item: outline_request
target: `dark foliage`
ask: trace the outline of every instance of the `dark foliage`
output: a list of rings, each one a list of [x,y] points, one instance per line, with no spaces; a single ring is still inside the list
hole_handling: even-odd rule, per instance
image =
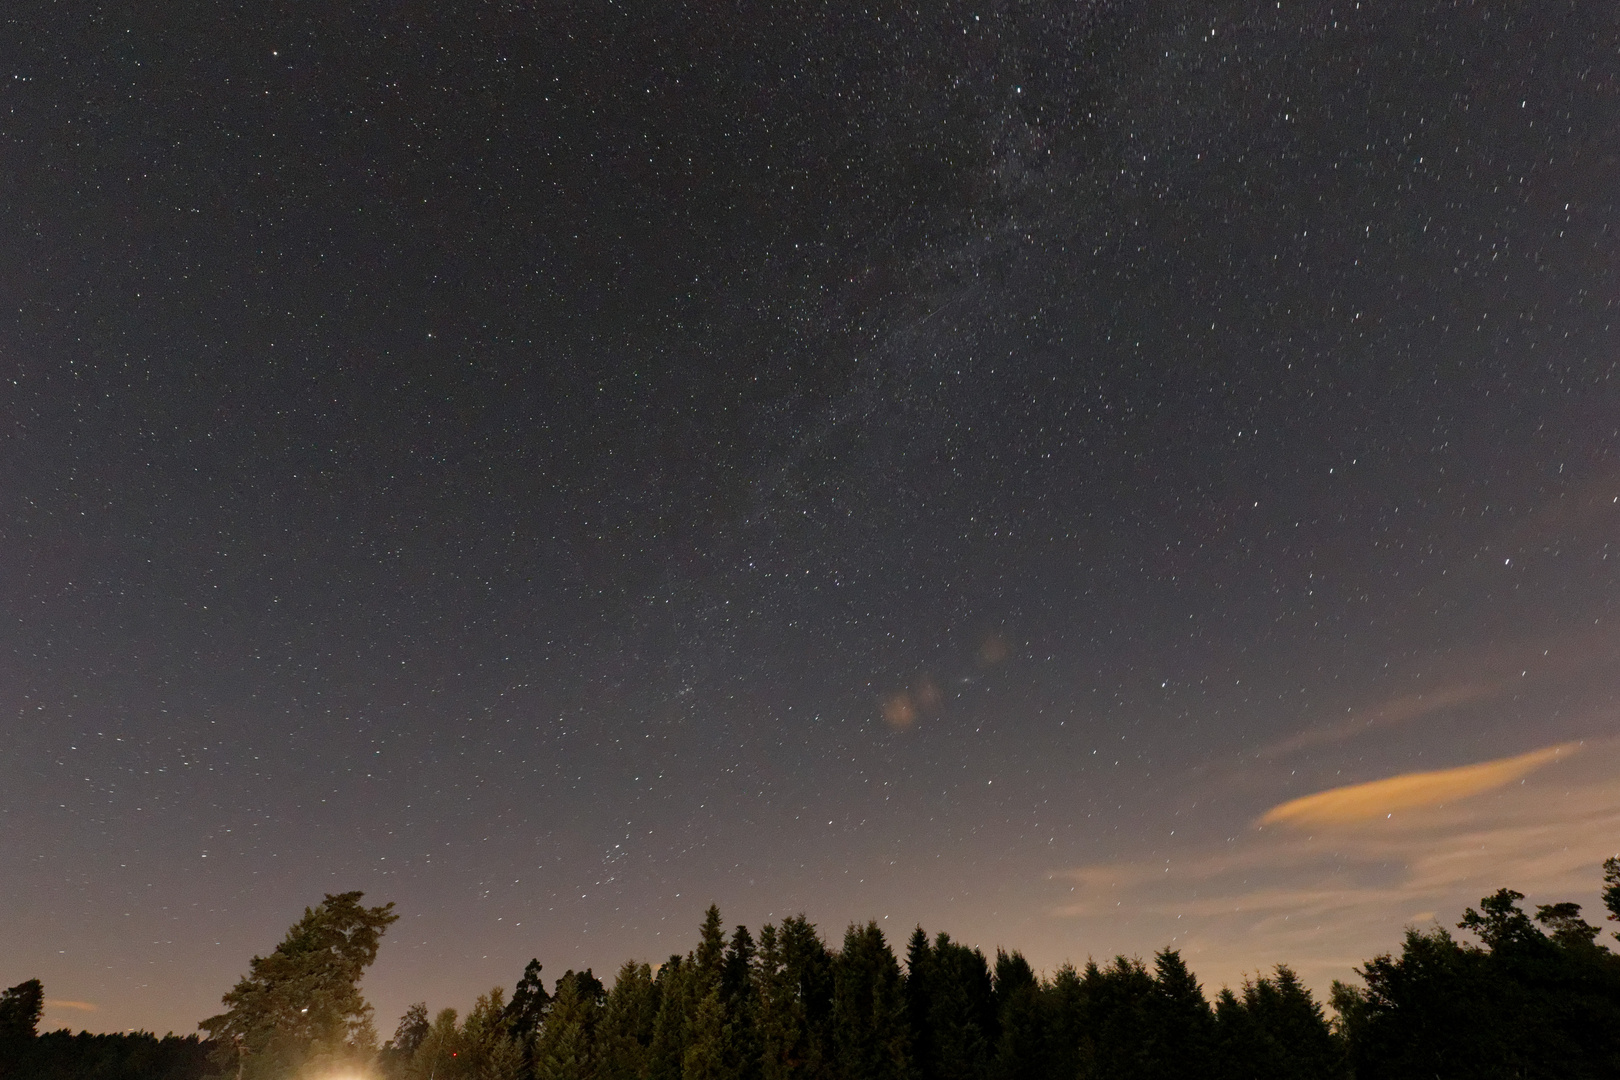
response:
[[[18,1065],[36,1035],[38,1023],[43,1011],[43,986],[39,979],[29,979],[0,993],[0,1077],[21,1076]]]
[[[542,966],[538,959],[530,959],[504,1011],[504,1017],[514,1034],[525,1039],[532,1038],[538,1031],[542,1020],[551,1002],[551,996],[546,990],[541,976]]]
[[[60,1030],[42,1034],[20,1049],[18,1057],[6,1059],[12,1068],[3,1075],[39,1080],[201,1080],[208,1068],[208,1044],[194,1035],[183,1037],[172,1035],[160,1037],[150,1033],[108,1034],[75,1033]]]
[[[1356,1075],[1394,1080],[1469,1078],[1566,1078],[1570,1080],[1620,1076],[1620,958],[1595,943],[1596,930],[1579,917],[1578,904],[1541,905],[1534,920],[1517,906],[1523,895],[1504,888],[1465,913],[1458,926],[1476,933],[1482,945],[1461,942],[1444,930],[1408,931],[1400,956],[1382,955],[1361,968],[1366,990],[1336,985],[1334,1003],[1341,1014]]]
[[[1502,889],[1465,911],[1459,923],[1479,944],[1442,931],[1408,931],[1399,955],[1379,955],[1359,969],[1364,986],[1333,985],[1334,1022],[1287,965],[1208,998],[1178,952],[1166,948],[1148,965],[1133,957],[1060,969],[1045,979],[1017,952],[997,950],[993,967],[980,950],[916,929],[908,940],[903,968],[876,922],[850,926],[835,953],[802,915],[753,933],[738,925],[727,939],[718,909],[708,910],[695,948],[658,966],[626,962],[610,990],[588,970],[566,972],[548,993],[532,960],[504,1010],[499,989],[484,997],[459,1033],[451,1009],[431,1023],[425,1004],[411,1005],[378,1060],[384,1075],[425,1079],[424,1050],[434,1039],[456,1039],[482,1063],[466,1076],[492,1080],[1207,1080],[1586,1080],[1620,1077],[1620,961],[1573,902],[1544,904],[1528,915],[1517,891]],[[44,988],[31,979],[0,994],[0,1077],[36,1080],[201,1080],[210,1045],[194,1036],[36,1034]],[[1620,860],[1606,862],[1603,897],[1611,919],[1620,920]]]

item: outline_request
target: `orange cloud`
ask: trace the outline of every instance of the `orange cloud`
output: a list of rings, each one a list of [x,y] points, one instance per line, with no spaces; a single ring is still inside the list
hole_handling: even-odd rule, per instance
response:
[[[1354,966],[1396,944],[1402,924],[1451,923],[1466,905],[1507,885],[1539,901],[1596,904],[1602,861],[1615,852],[1620,829],[1620,738],[1585,739],[1578,754],[1564,758],[1569,747],[1547,747],[1560,752],[1558,769],[1529,767],[1528,775],[1476,800],[1463,799],[1423,810],[1326,828],[1265,828],[1218,836],[1191,829],[1125,858],[1053,871],[1050,913],[1101,955],[1150,953],[1168,942],[1180,950],[1209,986],[1235,985],[1255,970],[1285,961],[1324,996],[1332,979],[1349,978]],[[1590,717],[1591,723],[1613,728],[1616,714],[1607,709]],[[1244,783],[1227,795],[1245,799],[1251,789]]]
[[[47,1008],[76,1010],[86,1012],[93,1012],[98,1011],[98,1007],[95,1003],[81,1001],[54,999],[45,999],[44,1004]]]
[[[1580,745],[1568,742],[1512,757],[1444,770],[1410,773],[1370,782],[1331,789],[1289,801],[1268,810],[1259,820],[1260,825],[1281,824],[1300,826],[1345,824],[1385,817],[1396,812],[1441,805],[1498,788],[1519,779],[1562,756],[1573,754]]]

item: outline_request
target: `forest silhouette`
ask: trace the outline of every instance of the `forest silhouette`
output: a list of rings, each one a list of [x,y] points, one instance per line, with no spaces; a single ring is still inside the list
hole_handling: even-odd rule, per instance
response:
[[[1400,948],[1356,968],[1359,983],[1334,982],[1329,1013],[1287,965],[1208,997],[1177,951],[1166,948],[1147,961],[1125,957],[1039,975],[1018,952],[985,952],[917,928],[898,954],[875,922],[851,925],[835,948],[803,916],[727,933],[718,908],[710,906],[693,949],[654,965],[627,960],[608,987],[590,971],[566,971],[547,989],[540,960],[530,960],[511,993],[493,987],[465,1013],[413,1004],[382,1046],[358,984],[395,916],[392,904],[365,908],[360,892],[327,895],[224,997],[225,1011],[200,1023],[208,1037],[37,1033],[44,987],[33,978],[0,994],[0,1077],[45,1080],[317,1080],[336,1076],[404,1080],[1233,1080],[1393,1080],[1620,1077],[1620,958],[1569,901],[1522,910],[1523,894],[1504,888],[1465,911],[1457,926],[1476,941],[1441,928],[1408,928]],[[1604,862],[1603,899],[1610,920],[1620,920],[1620,857]]]

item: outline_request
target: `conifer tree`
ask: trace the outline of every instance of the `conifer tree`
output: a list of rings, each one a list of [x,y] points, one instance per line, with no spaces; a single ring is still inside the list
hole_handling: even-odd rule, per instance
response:
[[[725,938],[721,916],[718,906],[711,904],[705,914],[705,918],[700,930],[700,940],[693,957],[695,975],[705,994],[711,985],[719,985],[725,956]]]
[[[683,1080],[724,1080],[727,1051],[727,1018],[723,993],[726,953],[726,945],[721,915],[717,906],[711,903],[705,914],[698,945],[691,956],[688,968],[685,1009],[686,1041],[681,1055]]]
[[[754,979],[756,952],[753,938],[745,926],[739,925],[735,929],[723,961],[721,987],[721,994],[726,1020],[725,1055],[725,1075],[728,1080],[759,1080],[761,1050],[758,1027],[759,1001]]]
[[[717,979],[697,1001],[690,1020],[690,1036],[683,1057],[683,1080],[725,1080],[727,1063],[726,1016],[719,983]]]
[[[791,1016],[796,1000],[787,980],[776,927],[768,923],[761,929],[753,976],[759,1004],[758,1023],[761,1074],[764,1080],[784,1080],[793,1074],[789,1064],[791,1053],[788,1045],[793,1027]]]
[[[608,997],[598,1029],[599,1077],[603,1080],[647,1080],[651,1073],[651,1050],[658,1011],[658,987],[647,964],[627,961],[620,970]]]
[[[1152,1047],[1153,1071],[1164,1078],[1201,1077],[1206,1071],[1213,1048],[1215,1019],[1201,988],[1177,951],[1166,948],[1155,956],[1154,991],[1149,1006]]]
[[[538,1080],[585,1080],[594,1074],[596,1064],[595,1037],[603,1006],[603,986],[588,969],[582,972],[567,971],[558,981],[534,1053],[534,1077]]]
[[[375,960],[383,933],[397,919],[392,904],[369,908],[362,906],[360,891],[327,896],[319,906],[307,909],[270,956],[251,958],[248,974],[222,999],[227,1010],[200,1023],[217,1048],[212,1058],[216,1067],[234,1074],[240,1065],[244,1080],[284,1076],[310,1066],[367,1066],[377,1049],[371,1009],[360,993],[359,982],[366,968]]]
[[[932,951],[927,990],[929,1001],[927,1020],[933,1076],[941,1080],[977,1080],[987,1075],[999,1034],[991,975],[983,952],[952,941],[943,931],[936,938]]]
[[[422,1038],[403,1074],[410,1080],[454,1080],[461,1075],[461,1031],[458,1025],[458,1014],[454,1008],[445,1008],[436,1015],[426,1035]]]
[[[514,1038],[526,1046],[536,1036],[551,1000],[551,996],[546,989],[541,974],[543,964],[536,958],[529,961],[513,992],[512,998],[505,1008],[505,1017]]]
[[[689,1038],[693,974],[692,965],[679,955],[672,955],[661,967],[656,978],[658,1005],[652,1041],[648,1053],[650,1080],[682,1080],[685,1054]]]
[[[1345,1075],[1345,1050],[1310,992],[1287,965],[1277,965],[1272,976],[1245,981],[1241,1000],[1225,989],[1217,1001],[1217,1047],[1223,1076],[1259,1077],[1263,1080],[1328,1080]]]
[[[911,1051],[913,1066],[920,1080],[932,1080],[936,1077],[935,1050],[929,1018],[932,1001],[932,984],[934,977],[933,951],[926,933],[920,925],[914,929],[907,945],[905,986],[908,1022],[912,1037]]]
[[[910,1080],[909,1035],[906,1019],[906,1004],[899,965],[875,921],[862,926],[850,925],[835,965],[833,1030],[837,1075],[842,1080]]]
[[[1152,1015],[1155,987],[1153,979],[1139,960],[1118,956],[1105,970],[1089,960],[1082,976],[1082,1077],[1127,1080],[1156,1077]]]
[[[528,1071],[524,1047],[513,1035],[504,1014],[505,1006],[503,987],[496,987],[486,994],[479,996],[463,1024],[461,1043],[461,1063],[466,1075],[477,1080],[520,1080]]]
[[[1278,1051],[1270,1037],[1259,1025],[1241,1000],[1226,986],[1217,994],[1213,1009],[1216,1023],[1210,1076],[1215,1080],[1275,1080],[1279,1076]]]
[[[999,1031],[993,1075],[1002,1080],[1044,1080],[1052,1074],[1049,1056],[1049,1023],[1041,986],[1032,968],[1019,952],[1008,953],[998,949],[994,978],[994,993]]]
[[[761,1050],[761,1070],[764,1080],[825,1080],[831,1073],[830,1026],[832,996],[832,958],[812,925],[801,915],[784,919],[780,927],[766,926],[761,933],[755,976],[759,997],[759,1027]]]
[[[1045,992],[1050,1005],[1050,1064],[1052,1077],[1076,1078],[1081,1076],[1082,1063],[1081,1048],[1085,1023],[1083,998],[1084,994],[1079,974],[1072,965],[1066,963],[1060,967],[1051,980]]]

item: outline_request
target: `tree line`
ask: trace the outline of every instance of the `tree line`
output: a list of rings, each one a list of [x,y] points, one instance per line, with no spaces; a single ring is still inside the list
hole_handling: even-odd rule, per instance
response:
[[[195,1035],[182,1037],[171,1034],[161,1037],[148,1032],[110,1034],[72,1033],[65,1029],[36,1035],[44,1004],[44,989],[39,979],[29,979],[0,993],[0,1077],[34,1080],[197,1080],[207,1072],[209,1047]]]
[[[395,916],[390,905],[365,907],[360,892],[326,896],[224,998],[225,1012],[201,1022],[207,1040],[35,1033],[43,991],[34,979],[0,997],[0,1075],[126,1080],[191,1080],[206,1075],[271,1080],[326,1076],[345,1070],[390,1080],[1215,1080],[1393,1080],[1620,1077],[1620,959],[1572,902],[1522,909],[1523,894],[1504,888],[1466,911],[1459,923],[1478,943],[1441,928],[1409,928],[1399,950],[1358,967],[1359,983],[1334,982],[1327,1012],[1286,965],[1209,998],[1176,950],[1039,974],[1018,952],[983,951],[917,928],[898,955],[876,922],[851,925],[835,948],[802,916],[728,931],[711,905],[692,949],[656,965],[628,960],[607,986],[589,970],[565,972],[548,990],[539,960],[530,961],[510,994],[500,986],[479,997],[466,1014],[413,1004],[381,1047],[358,983]],[[1610,920],[1620,920],[1620,858],[1605,862],[1603,898]],[[134,1038],[148,1055],[121,1067],[93,1040]]]

